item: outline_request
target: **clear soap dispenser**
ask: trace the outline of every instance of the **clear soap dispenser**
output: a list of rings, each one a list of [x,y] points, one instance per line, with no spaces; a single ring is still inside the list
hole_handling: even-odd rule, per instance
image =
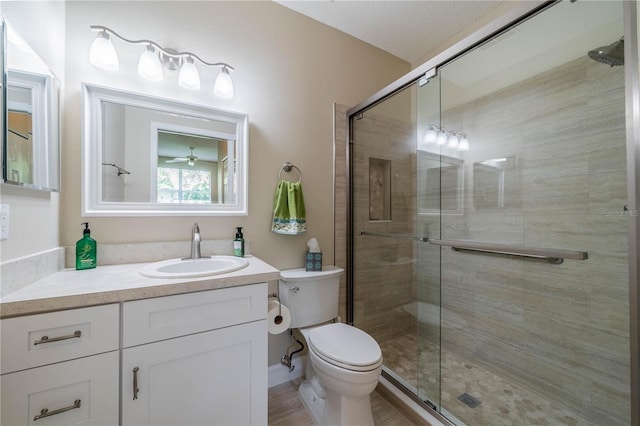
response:
[[[97,244],[95,240],[91,238],[90,231],[88,222],[84,222],[85,228],[83,231],[83,235],[82,239],[78,240],[76,244],[76,269],[80,270],[96,268],[97,264]]]

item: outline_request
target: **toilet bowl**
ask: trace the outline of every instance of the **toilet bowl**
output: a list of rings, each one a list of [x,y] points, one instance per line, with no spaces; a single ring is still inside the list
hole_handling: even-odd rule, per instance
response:
[[[292,328],[298,328],[305,340],[308,351],[305,381],[300,386],[299,393],[307,410],[317,425],[374,425],[370,402],[370,395],[377,385],[382,368],[382,354],[379,346],[373,338],[365,332],[355,327],[338,322],[325,324],[337,317],[339,277],[342,272],[340,268],[325,267],[322,272],[307,272],[303,269],[282,271],[279,288],[281,300],[290,309]]]

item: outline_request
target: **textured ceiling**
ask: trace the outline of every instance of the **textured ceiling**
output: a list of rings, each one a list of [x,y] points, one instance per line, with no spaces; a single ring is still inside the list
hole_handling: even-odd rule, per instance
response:
[[[280,4],[318,21],[351,35],[411,63],[415,62],[419,58],[498,6],[503,1],[491,1],[479,0],[465,1],[453,0],[447,1],[421,0],[347,1],[343,0],[313,1],[298,0],[296,1],[276,1]]]

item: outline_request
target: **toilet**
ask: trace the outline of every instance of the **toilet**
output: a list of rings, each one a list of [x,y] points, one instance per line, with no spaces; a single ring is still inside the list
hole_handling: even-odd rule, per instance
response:
[[[322,271],[308,273],[304,268],[280,271],[279,296],[283,304],[289,308],[291,319],[290,328],[299,330],[304,338],[308,351],[305,381],[300,385],[299,392],[304,405],[317,425],[374,425],[369,396],[377,385],[382,368],[382,354],[378,343],[367,333],[355,327],[343,323],[333,322],[338,316],[339,284],[343,269],[331,266],[324,266]]]

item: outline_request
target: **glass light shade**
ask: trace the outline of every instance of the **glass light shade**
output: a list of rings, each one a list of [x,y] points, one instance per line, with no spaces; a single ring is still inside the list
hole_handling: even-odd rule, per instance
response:
[[[442,131],[438,134],[436,141],[438,145],[445,145],[448,139],[448,136],[446,132]]]
[[[449,136],[448,141],[448,146],[451,148],[457,148],[459,144],[459,136],[455,133],[453,133]]]
[[[217,77],[215,81],[214,88],[214,94],[220,97],[225,98],[231,98],[234,96],[234,92],[233,83],[226,67],[223,67]]]
[[[163,79],[162,66],[153,46],[148,45],[140,57],[138,64],[138,74],[142,77],[148,80],[153,81],[160,81]]]
[[[433,126],[429,126],[429,128],[425,133],[423,140],[426,143],[432,143],[436,142],[437,137],[438,133],[435,127]]]
[[[119,62],[117,54],[108,34],[103,31],[99,33],[91,46],[89,59],[91,64],[106,70],[115,71],[119,69]]]
[[[462,135],[459,142],[457,149],[459,151],[469,151],[469,142],[466,136],[464,135]]]
[[[200,90],[200,79],[198,71],[194,63],[193,59],[189,56],[180,69],[178,81],[179,85],[187,89],[194,90]]]

